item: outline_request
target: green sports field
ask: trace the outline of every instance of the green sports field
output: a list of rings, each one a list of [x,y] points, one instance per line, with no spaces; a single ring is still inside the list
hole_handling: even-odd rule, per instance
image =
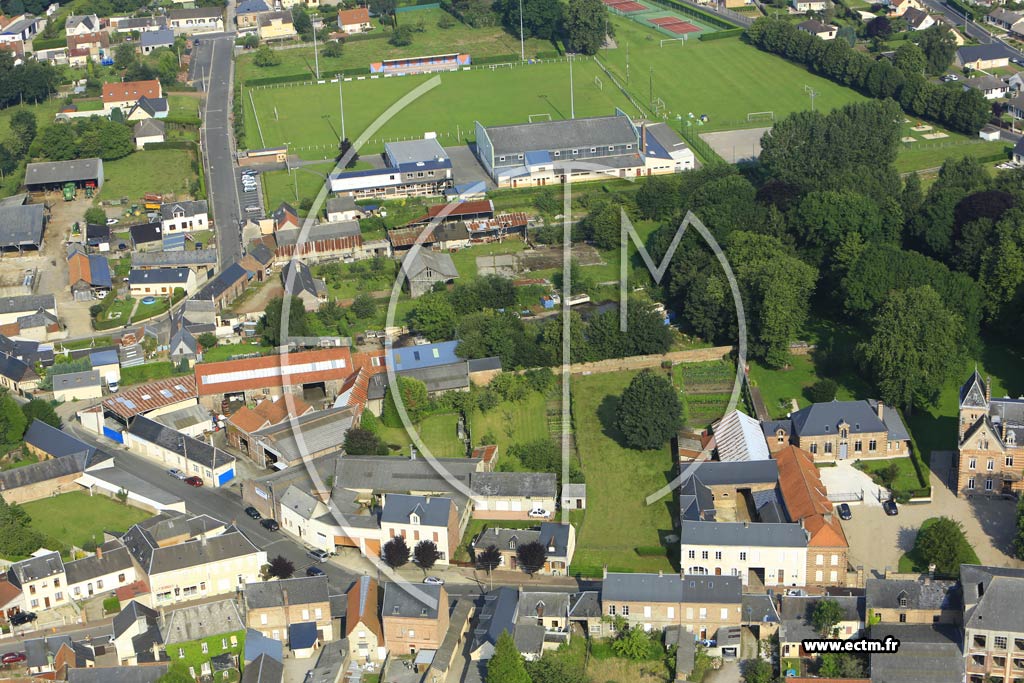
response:
[[[545,114],[557,119],[570,118],[569,65],[565,60],[524,66],[475,69],[471,71],[438,74],[441,84],[421,97],[394,117],[359,150],[363,154],[382,151],[384,142],[398,138],[422,137],[424,131],[434,131],[443,145],[454,145],[460,140],[472,140],[475,120],[492,125],[526,122],[531,114]],[[272,146],[286,143],[302,158],[322,159],[325,153],[334,154],[340,122],[338,84],[328,84],[257,88],[250,90],[259,116],[259,126],[253,119],[252,106],[246,101],[246,133],[248,147]],[[433,75],[357,80],[344,83],[346,135],[353,140],[391,105]],[[575,112],[577,116],[611,115],[617,106],[636,114],[625,98],[607,82],[599,90],[594,80],[601,72],[593,60],[579,59],[573,65],[575,84]]]

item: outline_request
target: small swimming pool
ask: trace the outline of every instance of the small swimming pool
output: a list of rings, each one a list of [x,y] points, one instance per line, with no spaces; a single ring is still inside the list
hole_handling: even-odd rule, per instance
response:
[[[154,304],[156,300],[155,297],[149,296],[148,296],[141,299],[141,304],[145,305],[149,305]]]

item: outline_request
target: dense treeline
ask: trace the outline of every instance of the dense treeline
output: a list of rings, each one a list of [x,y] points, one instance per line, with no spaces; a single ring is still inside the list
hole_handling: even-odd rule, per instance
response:
[[[0,109],[23,103],[38,103],[46,100],[55,92],[58,81],[57,71],[50,64],[33,60],[28,60],[21,64],[15,66],[13,57],[8,53],[0,54]]]
[[[975,89],[965,89],[959,84],[938,84],[927,79],[923,70],[935,71],[928,58],[920,60],[912,49],[904,50],[901,59],[877,58],[854,49],[844,40],[825,41],[797,29],[794,24],[783,19],[759,18],[747,31],[748,38],[756,47],[805,65],[814,72],[877,99],[893,98],[910,114],[926,118],[963,133],[975,134],[989,118],[990,108],[982,93]],[[945,47],[948,30],[940,26],[927,31],[935,31],[922,39],[930,46],[934,41],[940,49]]]

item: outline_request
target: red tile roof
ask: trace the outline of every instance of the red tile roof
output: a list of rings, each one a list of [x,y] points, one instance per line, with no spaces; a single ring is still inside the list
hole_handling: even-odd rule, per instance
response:
[[[69,284],[72,286],[81,281],[91,285],[92,282],[90,261],[87,255],[80,251],[73,254],[68,260]]]
[[[471,454],[471,458],[481,458],[485,464],[489,464],[496,455],[498,449],[497,445],[485,445],[474,448]]]
[[[159,81],[155,80],[133,81],[103,84],[102,99],[104,103],[128,101],[137,101],[140,97],[157,98],[162,97],[162,91]]]
[[[275,400],[263,400],[253,408],[244,406],[231,415],[228,419],[230,423],[241,431],[250,434],[263,428],[281,423],[289,417],[289,409],[293,417],[299,417],[313,410],[313,407],[297,396],[292,395]]]
[[[363,24],[370,22],[368,8],[362,7],[348,10],[339,10],[338,15],[339,23],[342,26]]]
[[[773,455],[777,462],[779,473],[779,488],[787,511],[792,521],[802,520],[805,528],[811,535],[808,546],[823,547],[847,547],[848,544],[837,515],[833,515],[833,507],[811,454],[791,444]]]
[[[200,396],[205,396],[272,387],[294,386],[312,382],[345,380],[353,373],[351,354],[347,348],[334,348],[219,362],[198,364],[195,369],[196,384]]]

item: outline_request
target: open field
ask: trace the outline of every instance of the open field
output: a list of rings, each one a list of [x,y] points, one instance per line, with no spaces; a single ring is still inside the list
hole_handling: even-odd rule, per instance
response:
[[[471,71],[418,76],[357,80],[344,83],[346,133],[353,140],[400,98],[431,78],[440,78],[440,84],[407,106],[386,123],[359,151],[364,154],[382,151],[384,142],[398,138],[421,138],[425,131],[437,132],[440,143],[446,146],[473,139],[476,119],[491,125],[527,122],[531,114],[545,114],[554,119],[570,118],[569,65],[565,60],[537,64],[475,69]],[[336,146],[340,124],[338,84],[326,83],[322,85],[289,85],[249,89],[259,115],[258,127],[246,94],[246,142],[250,148],[288,143],[299,157],[322,160],[326,148]],[[602,72],[593,60],[580,58],[574,62],[575,94],[575,112],[578,117],[614,114],[615,107],[637,114],[621,94],[609,85],[599,90],[593,80]]]
[[[190,154],[187,150],[167,149],[137,151],[121,159],[104,162],[105,181],[98,195],[98,199],[116,199],[127,196],[130,200],[137,200],[144,194],[150,192],[173,193],[179,198],[188,194],[194,175],[191,169]]]
[[[651,451],[633,451],[619,444],[620,435],[613,425],[619,396],[636,373],[619,372],[572,378],[573,410],[577,449],[588,488],[588,505],[579,534],[576,553],[571,572],[600,573],[600,568],[607,563],[609,571],[673,571],[667,556],[641,557],[634,550],[639,546],[659,546],[663,535],[672,533],[676,505],[670,496],[648,506],[644,499],[672,479],[674,466],[669,447]]]
[[[705,42],[690,40],[685,45],[673,44],[659,45],[662,34],[620,17],[612,16],[618,48],[600,50],[598,58],[626,85],[626,55],[625,44],[629,43],[629,90],[638,101],[647,106],[651,96],[663,98],[669,117],[707,114],[709,121],[701,130],[766,125],[764,121],[748,123],[747,113],[773,111],[777,120],[790,113],[810,109],[811,101],[803,86],[809,86],[819,93],[814,100],[815,110],[826,111],[864,98],[854,91],[810,73],[802,67],[761,51],[737,38]]]
[[[262,186],[265,206],[268,212],[275,210],[283,201],[290,204],[299,212],[300,216],[305,216],[307,212],[300,208],[300,201],[304,198],[314,198],[326,181],[324,176],[334,169],[335,164],[329,160],[321,164],[314,164],[293,169],[291,173],[284,171],[265,172],[261,174],[260,179]],[[369,168],[368,163],[364,167]]]
[[[149,517],[148,513],[104,496],[91,496],[84,492],[71,492],[42,500],[26,503],[22,506],[32,519],[31,526],[46,536],[66,546],[76,546],[81,547],[85,544],[103,542],[103,531],[125,531],[132,525]]]
[[[321,74],[331,74],[343,69],[367,69],[371,63],[388,59],[455,53],[469,53],[472,59],[502,55],[520,55],[519,37],[511,35],[498,26],[475,29],[456,20],[441,9],[429,8],[399,14],[399,25],[415,26],[422,22],[423,32],[413,33],[413,43],[407,46],[392,46],[387,38],[351,41],[344,43],[342,56],[337,58],[326,57],[320,44],[319,66]],[[313,48],[306,47],[278,51],[283,63],[273,67],[254,66],[252,53],[240,55],[236,64],[236,76],[243,84],[246,79],[298,74],[309,74],[311,79],[315,72]],[[552,52],[555,48],[550,42],[530,38],[525,44],[526,57],[533,57],[540,53]],[[390,37],[391,29],[374,20],[374,32]],[[445,29],[437,25],[442,16],[452,18],[455,25]]]
[[[505,456],[509,446],[515,443],[527,443],[549,437],[546,416],[546,398],[538,392],[531,392],[523,400],[516,402],[503,401],[496,407],[484,414],[475,409],[469,417],[470,433],[474,445],[482,445],[484,436],[489,435],[494,436],[494,441],[499,447],[499,459]]]

